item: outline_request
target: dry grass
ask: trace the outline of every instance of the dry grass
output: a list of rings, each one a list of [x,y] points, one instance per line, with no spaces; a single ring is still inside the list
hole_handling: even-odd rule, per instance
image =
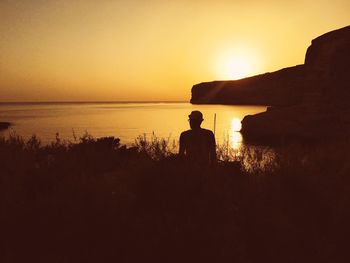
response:
[[[278,146],[274,148],[253,146],[245,147],[238,152],[219,146],[218,155],[222,161],[215,167],[190,167],[181,163],[173,152],[177,145],[169,139],[139,137],[132,148],[124,147],[116,137],[94,138],[87,134],[74,143],[61,140],[58,135],[55,141],[48,145],[42,145],[36,136],[24,141],[20,136],[13,134],[8,139],[0,138],[0,242],[2,250],[0,262],[21,262],[25,260],[40,262],[137,262],[151,260],[157,262],[346,262],[350,214],[350,162],[347,150],[350,146],[350,141],[332,142],[311,146],[300,144]]]

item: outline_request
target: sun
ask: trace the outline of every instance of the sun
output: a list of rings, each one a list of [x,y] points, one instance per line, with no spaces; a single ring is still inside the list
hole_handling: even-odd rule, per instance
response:
[[[233,58],[229,59],[231,60],[226,61],[224,65],[223,66],[223,73],[227,76],[233,79],[239,79],[248,76],[250,71],[250,67],[249,64],[244,58],[240,57],[237,57]]]
[[[236,50],[232,51],[228,50],[223,52],[216,56],[216,61],[214,71],[215,69],[215,75],[218,79],[225,80],[234,80],[243,78],[254,75],[257,71],[258,58],[252,53],[245,50]]]

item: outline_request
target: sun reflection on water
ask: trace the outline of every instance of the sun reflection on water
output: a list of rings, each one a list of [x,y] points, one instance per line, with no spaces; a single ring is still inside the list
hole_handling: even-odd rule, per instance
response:
[[[238,118],[234,118],[231,120],[230,135],[230,142],[232,149],[237,150],[239,150],[242,144],[242,136],[240,132],[241,128],[241,120]]]

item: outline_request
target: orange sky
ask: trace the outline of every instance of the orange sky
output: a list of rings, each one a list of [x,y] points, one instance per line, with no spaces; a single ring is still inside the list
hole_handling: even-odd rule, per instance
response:
[[[281,0],[181,1],[123,1],[101,0],[34,1],[2,0],[0,4],[0,101],[124,101],[189,100],[192,85],[200,82],[221,79],[230,79],[272,71],[285,67],[303,63],[306,50],[312,39],[324,33],[350,24],[350,0],[303,0],[285,1]]]

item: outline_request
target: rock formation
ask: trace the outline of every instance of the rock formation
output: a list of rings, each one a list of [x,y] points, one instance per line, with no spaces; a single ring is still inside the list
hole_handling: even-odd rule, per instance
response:
[[[262,141],[267,141],[288,138],[318,139],[322,138],[346,135],[350,130],[350,26],[329,32],[313,40],[310,47],[306,51],[305,64],[236,81],[219,81],[194,85],[192,89],[192,103],[252,104],[273,105],[265,112],[245,117],[242,122],[242,133],[246,139],[254,139]]]
[[[278,108],[257,115],[245,117],[242,123],[242,132],[245,137],[254,139],[263,140],[283,138],[297,138],[316,139],[345,136],[350,130],[350,103],[349,105],[350,94],[350,26],[327,33],[313,40],[311,45],[307,50],[304,67],[304,77],[303,84],[301,84],[302,100],[292,106],[282,108]]]
[[[267,73],[239,80],[227,81],[217,81],[201,83],[193,86],[192,93],[191,103],[198,104],[209,104],[213,103],[218,104],[241,104],[264,105],[292,105],[301,101],[301,91],[305,72],[303,64],[292,67],[287,68],[271,73]]]
[[[307,50],[305,61],[306,77],[305,81],[312,90],[308,90],[308,92],[316,92],[323,98],[334,103],[338,106],[344,106],[343,103],[347,104],[350,93],[349,85],[350,75],[350,25],[344,28],[329,32],[313,40],[311,45]]]
[[[0,131],[3,130],[7,129],[10,125],[10,123],[8,122],[0,122]]]

